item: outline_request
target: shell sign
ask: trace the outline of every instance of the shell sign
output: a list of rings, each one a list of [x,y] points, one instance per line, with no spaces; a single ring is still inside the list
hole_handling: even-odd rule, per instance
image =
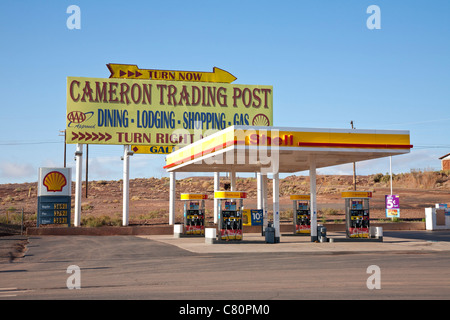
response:
[[[61,192],[63,188],[63,187],[67,185],[67,181],[64,175],[61,173],[57,171],[52,171],[49,173],[44,177],[43,184],[47,189],[47,191],[54,192]]]
[[[38,196],[44,196],[48,195],[55,196],[71,196],[71,168],[39,168],[39,175]]]

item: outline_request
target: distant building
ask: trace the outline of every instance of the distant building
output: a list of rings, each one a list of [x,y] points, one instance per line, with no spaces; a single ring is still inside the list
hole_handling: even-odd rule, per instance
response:
[[[444,170],[450,170],[450,153],[447,154],[439,158],[441,161],[441,169]]]

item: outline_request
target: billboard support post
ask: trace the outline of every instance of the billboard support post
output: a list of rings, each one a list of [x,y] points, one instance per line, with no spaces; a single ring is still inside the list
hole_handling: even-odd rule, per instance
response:
[[[76,174],[75,197],[75,205],[74,222],[74,226],[76,227],[80,226],[81,204],[82,172],[82,156],[83,144],[77,144],[75,155],[76,165]]]
[[[123,218],[122,225],[124,226],[128,226],[129,220],[129,156],[133,154],[130,151],[129,145],[124,145],[124,149],[123,160],[124,161],[123,168]]]

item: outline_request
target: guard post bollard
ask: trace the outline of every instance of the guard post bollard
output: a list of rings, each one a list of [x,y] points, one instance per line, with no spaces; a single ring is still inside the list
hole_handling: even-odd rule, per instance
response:
[[[185,227],[181,224],[175,224],[174,227],[174,238],[180,238],[184,231],[183,232],[183,227]]]
[[[205,243],[210,244],[212,244],[216,243],[216,235],[217,231],[216,228],[205,228]]]

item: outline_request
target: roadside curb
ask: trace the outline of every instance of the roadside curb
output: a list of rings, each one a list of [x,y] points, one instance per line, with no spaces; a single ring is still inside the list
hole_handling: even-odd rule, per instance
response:
[[[91,227],[30,227],[26,229],[26,235],[85,235],[100,236],[123,235],[172,235],[174,229],[173,225],[154,225],[152,226],[113,226]],[[398,222],[396,223],[372,223],[371,226],[376,227],[382,227],[384,231],[397,230],[425,230],[425,222]],[[322,225],[327,228],[327,231],[345,231],[345,224],[341,223],[340,224],[326,223]],[[256,233],[261,232],[261,226],[244,226],[244,233]],[[292,224],[280,224],[280,232],[287,233],[292,232],[293,228]]]
[[[89,235],[96,236],[129,235],[168,235],[173,234],[173,226],[166,225],[162,226],[128,226],[124,227],[118,226],[86,227],[49,227],[39,228],[35,227],[27,228],[26,233],[28,236],[35,235]]]

